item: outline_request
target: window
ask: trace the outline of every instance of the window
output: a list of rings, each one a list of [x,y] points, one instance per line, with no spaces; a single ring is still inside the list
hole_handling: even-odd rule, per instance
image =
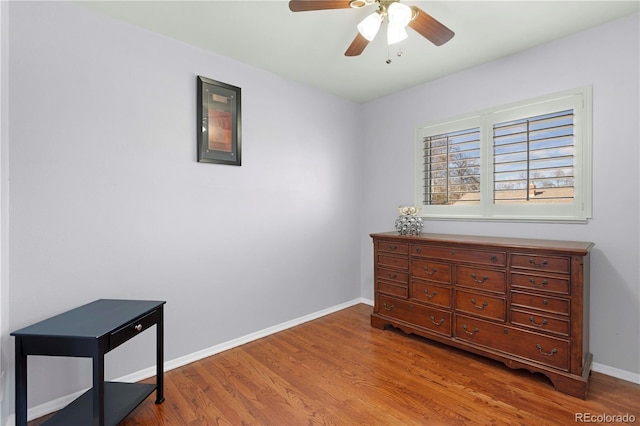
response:
[[[417,129],[416,156],[415,204],[420,207],[422,217],[448,219],[488,219],[542,221],[586,221],[591,215],[591,88],[579,88],[571,91],[493,109],[450,121],[438,123]]]

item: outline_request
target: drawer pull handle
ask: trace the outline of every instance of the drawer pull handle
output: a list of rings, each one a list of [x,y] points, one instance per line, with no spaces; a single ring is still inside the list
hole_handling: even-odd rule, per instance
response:
[[[548,262],[546,259],[541,262],[543,263],[537,264],[533,258],[529,258],[529,263],[533,265],[534,267],[538,268],[542,268],[548,264]]]
[[[488,302],[484,301],[483,301],[481,306],[477,305],[475,299],[471,299],[470,302],[476,309],[484,309],[487,305],[488,307]]]
[[[497,256],[495,255],[493,255],[490,260],[491,260],[492,263],[496,263],[497,261]]]
[[[541,323],[537,323],[534,318],[535,317],[529,317],[529,321],[533,324],[532,325],[539,327],[543,327],[546,325],[547,325],[548,322],[545,318]]]
[[[430,319],[434,325],[439,326],[440,326],[446,321],[443,319],[442,318],[439,322],[435,321],[435,319],[433,315],[432,316],[431,314]]]
[[[430,272],[427,266],[426,266],[422,268],[424,270],[426,274],[430,275],[434,275],[438,270],[437,268],[432,268],[434,269]]]
[[[423,291],[426,297],[430,298],[430,299],[437,295],[438,293],[439,292],[435,291],[431,294],[429,294],[427,289],[424,289]]]
[[[393,279],[397,278],[397,274],[395,273],[393,273],[389,272],[388,275],[389,278]]]
[[[135,325],[134,329],[138,332],[142,331],[143,328],[142,324],[138,324],[136,325]]]
[[[536,287],[541,288],[548,284],[548,280],[543,280],[541,284],[536,284],[535,279],[533,278],[529,278],[529,282],[530,282],[532,286]]]
[[[419,254],[421,253],[421,248],[417,247],[415,250],[416,253]]]
[[[451,248],[450,253],[453,257],[456,253],[456,251],[452,249]]]
[[[465,333],[469,335],[473,335],[479,332],[480,330],[478,328],[474,328],[472,332],[469,332],[467,329],[467,324],[463,325],[463,329]]]
[[[489,279],[487,275],[480,277],[482,278],[478,280],[475,273],[471,273],[470,275],[474,282],[482,284],[485,281]]]
[[[399,247],[396,245],[388,245],[388,249],[391,250],[395,250]]]
[[[544,304],[542,305],[548,305],[549,301],[548,303],[548,300],[544,299],[542,303]]]
[[[536,347],[540,353],[546,356],[552,356],[556,354],[557,354],[558,350],[555,348],[552,349],[551,352],[545,352],[542,350],[542,346],[540,344],[536,344]]]
[[[394,305],[391,305],[389,308],[386,303],[383,303],[383,306],[385,310],[390,311],[394,309]]]

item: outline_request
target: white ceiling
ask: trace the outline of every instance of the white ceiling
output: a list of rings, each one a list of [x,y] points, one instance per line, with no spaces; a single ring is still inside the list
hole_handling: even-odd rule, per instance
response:
[[[211,0],[207,1],[77,1],[85,6],[141,27],[234,59],[357,102],[366,102],[452,73],[533,47],[638,11],[640,1],[418,1],[402,0],[406,5],[416,5],[454,31],[454,39],[438,48],[410,28],[408,39],[390,48],[386,46],[383,31],[358,57],[345,57],[344,52],[355,36],[357,23],[375,10],[373,5],[363,9],[343,9],[294,13],[289,10],[287,0],[239,0],[229,1]]]

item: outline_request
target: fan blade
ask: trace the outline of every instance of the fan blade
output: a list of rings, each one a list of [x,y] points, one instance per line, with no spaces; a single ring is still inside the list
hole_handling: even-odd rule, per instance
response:
[[[289,1],[289,9],[294,12],[307,11],[322,10],[335,9],[350,8],[350,0],[293,0]]]
[[[454,36],[454,32],[416,6],[410,6],[416,14],[415,18],[410,21],[408,25],[437,46],[439,46],[449,41]]]
[[[358,32],[358,33],[351,44],[345,52],[345,56],[357,56],[361,54],[368,45],[369,41]]]

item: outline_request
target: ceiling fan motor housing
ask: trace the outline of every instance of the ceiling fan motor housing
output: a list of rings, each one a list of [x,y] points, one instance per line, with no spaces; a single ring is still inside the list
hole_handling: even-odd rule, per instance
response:
[[[351,0],[349,3],[350,7],[355,8],[361,8],[367,6],[376,2],[376,0]]]

